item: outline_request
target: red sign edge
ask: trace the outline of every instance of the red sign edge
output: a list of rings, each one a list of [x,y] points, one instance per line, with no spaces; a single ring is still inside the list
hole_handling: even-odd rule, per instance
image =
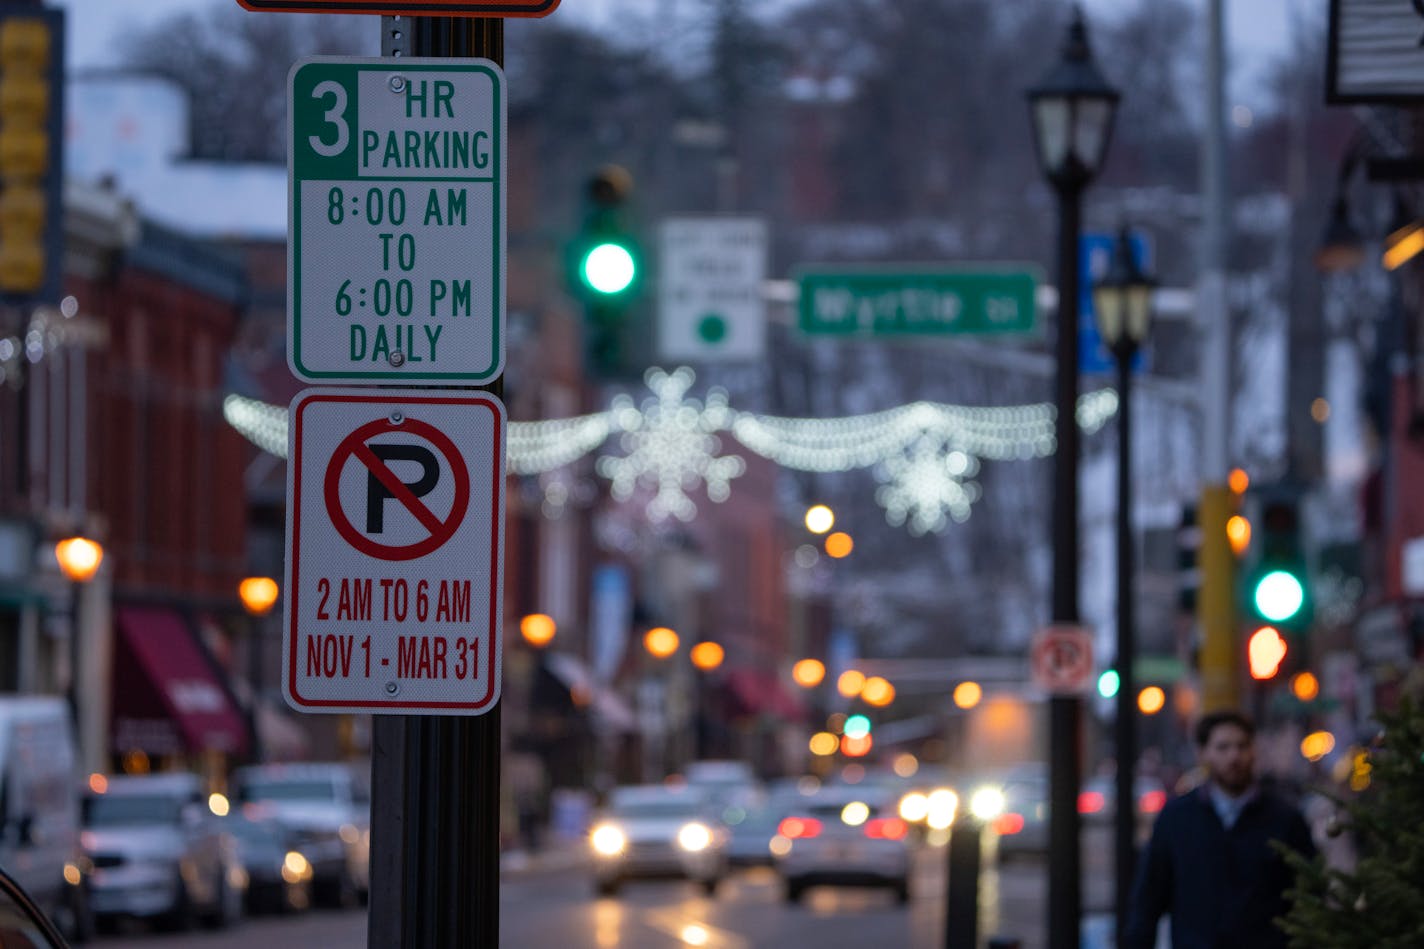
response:
[[[513,18],[518,17],[545,17],[559,6],[560,0],[527,0],[527,2],[502,4],[495,0],[480,2],[470,2],[459,0],[443,3],[439,0],[237,0],[238,5],[251,12],[321,13],[342,14],[413,15],[455,17]]]
[[[288,412],[291,423],[288,441],[288,545],[286,613],[283,633],[290,646],[283,668],[284,693],[293,708],[380,713],[383,709],[394,715],[409,709],[445,710],[451,713],[480,712],[497,703],[502,694],[502,624],[504,509],[506,466],[502,464],[492,486],[491,589],[489,600],[489,646],[488,650],[489,686],[484,696],[475,702],[376,700],[356,705],[345,699],[307,699],[298,694],[296,672],[298,653],[296,622],[299,613],[298,590],[301,496],[299,491],[301,463],[300,443],[304,409],[315,402],[386,404],[397,401],[410,405],[476,405],[490,410],[495,419],[493,447],[497,458],[504,459],[506,408],[493,394],[478,392],[457,396],[420,395],[400,400],[395,392],[373,394],[307,389],[296,396]]]

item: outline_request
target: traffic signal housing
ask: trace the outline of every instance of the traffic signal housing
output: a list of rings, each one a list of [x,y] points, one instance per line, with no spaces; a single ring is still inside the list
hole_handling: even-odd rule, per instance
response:
[[[1312,612],[1309,595],[1309,581],[1302,541],[1298,496],[1282,492],[1262,495],[1254,522],[1252,544],[1258,553],[1251,565],[1243,591],[1248,615],[1284,631],[1302,632],[1309,626]]]
[[[62,11],[8,6],[0,14],[0,301],[16,304],[32,301],[59,301],[62,260],[62,182],[64,17]]]
[[[642,283],[643,252],[629,218],[629,204],[633,191],[633,178],[622,166],[610,165],[600,169],[585,183],[582,227],[569,248],[569,284],[585,309],[585,353],[587,369],[596,376],[621,376],[633,368],[631,312],[639,297]]]

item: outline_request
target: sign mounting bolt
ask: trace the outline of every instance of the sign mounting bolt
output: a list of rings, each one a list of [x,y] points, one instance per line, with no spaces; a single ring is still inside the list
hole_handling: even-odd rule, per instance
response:
[[[400,367],[405,361],[405,357],[403,353],[399,351],[393,351],[389,357],[390,364],[395,367]]]
[[[390,681],[385,684],[385,689],[388,694],[394,696],[399,692],[400,688],[398,684],[394,681]]]
[[[399,425],[403,422],[405,418],[402,412],[398,409],[392,411],[389,416],[390,424]]]
[[[388,84],[391,91],[398,94],[404,91],[406,86],[406,81],[403,76],[397,75],[393,75],[388,79]]]

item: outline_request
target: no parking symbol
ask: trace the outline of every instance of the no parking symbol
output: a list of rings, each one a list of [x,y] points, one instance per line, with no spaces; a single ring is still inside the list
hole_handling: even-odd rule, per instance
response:
[[[498,699],[501,659],[505,415],[503,405],[487,392],[321,389],[303,392],[289,408],[288,525],[284,683],[289,704],[302,711],[478,714],[491,708]]]
[[[432,553],[452,538],[467,511],[470,491],[468,470],[457,448],[444,433],[424,422],[395,413],[392,418],[378,418],[358,428],[339,444],[326,469],[323,496],[334,528],[358,551],[385,560],[409,560]],[[385,533],[386,504],[394,500],[430,534],[424,541],[403,545],[389,545],[374,538]],[[366,470],[364,530],[357,529],[343,507],[340,488],[343,473],[353,459]],[[454,496],[450,511],[442,519],[422,500],[441,483],[441,457],[450,470]],[[389,464],[396,460],[417,463],[422,473],[415,482],[403,482]],[[434,449],[409,440],[374,442],[375,437],[394,433],[431,442]]]

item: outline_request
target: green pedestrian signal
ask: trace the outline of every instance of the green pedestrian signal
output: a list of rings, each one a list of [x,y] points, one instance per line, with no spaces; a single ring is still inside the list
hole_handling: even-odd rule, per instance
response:
[[[583,253],[579,266],[579,277],[585,287],[592,292],[605,295],[615,295],[627,291],[633,284],[637,275],[637,262],[632,250],[624,244],[613,240],[604,240],[589,246]]]
[[[1251,545],[1255,554],[1247,567],[1241,592],[1248,619],[1274,625],[1282,631],[1302,634],[1313,620],[1307,563],[1301,531],[1299,489],[1276,487],[1262,492],[1258,515],[1252,519],[1258,527],[1252,531]]]
[[[1257,580],[1252,595],[1253,603],[1258,614],[1264,619],[1278,623],[1286,623],[1295,617],[1302,610],[1305,600],[1304,585],[1299,577],[1286,569],[1274,569],[1266,573]]]
[[[637,369],[633,352],[638,346],[639,329],[634,325],[642,275],[642,251],[628,218],[627,206],[633,192],[633,179],[625,169],[612,165],[601,168],[585,182],[582,226],[567,248],[568,283],[572,292],[584,305],[585,366],[591,375],[603,377],[628,375]]]

